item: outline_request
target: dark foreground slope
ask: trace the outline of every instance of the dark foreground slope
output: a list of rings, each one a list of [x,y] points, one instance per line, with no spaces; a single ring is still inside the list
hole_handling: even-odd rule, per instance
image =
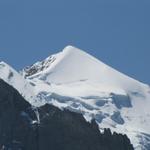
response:
[[[105,129],[105,133],[100,133],[97,125],[94,120],[90,123],[86,122],[82,115],[65,110],[63,111],[53,106],[47,104],[39,108],[34,108],[26,101],[20,95],[16,90],[4,82],[5,81],[0,80],[0,150],[10,150],[8,149],[15,150],[134,150],[129,140],[126,135],[116,134],[117,133],[111,134],[110,129]]]

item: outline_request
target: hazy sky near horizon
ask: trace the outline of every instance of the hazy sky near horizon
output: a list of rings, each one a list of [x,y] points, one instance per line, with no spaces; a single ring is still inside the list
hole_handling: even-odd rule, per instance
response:
[[[58,52],[68,45],[73,45],[87,52],[120,71],[140,81],[150,84],[150,10],[150,0],[74,0],[27,0],[23,1],[19,0],[0,0],[0,60],[4,61],[11,65],[18,70],[37,61],[45,58],[54,53]]]

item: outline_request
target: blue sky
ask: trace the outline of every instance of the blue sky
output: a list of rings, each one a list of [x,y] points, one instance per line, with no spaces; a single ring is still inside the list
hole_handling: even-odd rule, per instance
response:
[[[49,55],[57,52],[64,48],[67,45],[73,45],[85,50],[99,59],[122,72],[146,83],[150,84],[150,6],[150,0],[24,0],[26,1],[18,0],[0,0],[0,59],[10,64],[18,70],[39,60],[43,59]]]

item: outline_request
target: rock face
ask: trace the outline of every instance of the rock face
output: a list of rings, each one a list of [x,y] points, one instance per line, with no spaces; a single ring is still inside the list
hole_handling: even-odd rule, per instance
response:
[[[5,81],[0,80],[0,150],[61,150],[134,150],[129,140],[126,135],[123,135],[115,133],[112,134],[109,129],[105,129],[103,134],[99,132],[98,126],[94,120],[90,123],[86,122],[82,115],[77,113],[71,112],[68,110],[61,110],[51,105],[47,104],[38,108],[33,107],[13,88],[4,82]]]
[[[36,133],[36,129],[34,126],[33,121],[36,120],[36,116],[30,104],[24,100],[22,96],[14,89],[1,80],[0,81],[0,149],[5,150],[9,149],[10,148],[14,150],[19,150],[19,147],[21,150],[26,149],[24,150],[37,149]]]

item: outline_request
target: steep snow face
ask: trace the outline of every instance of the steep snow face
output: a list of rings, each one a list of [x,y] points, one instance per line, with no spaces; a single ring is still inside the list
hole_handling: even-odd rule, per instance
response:
[[[26,68],[23,75],[31,79],[38,78],[47,82],[57,84],[65,84],[75,82],[88,80],[89,81],[98,83],[102,85],[107,85],[112,87],[121,88],[129,91],[130,90],[134,92],[142,90],[141,87],[145,85],[141,83],[119,72],[103,63],[90,55],[82,51],[77,48],[71,46],[67,46],[63,51],[55,55],[53,55],[49,57],[45,60],[41,62],[39,62],[30,67]]]
[[[9,84],[19,91],[22,96],[26,98],[26,99],[30,101],[31,100],[33,95],[34,95],[33,93],[33,89],[31,85],[16,71],[14,69],[4,62],[1,61],[0,64],[0,78],[2,79]]]

